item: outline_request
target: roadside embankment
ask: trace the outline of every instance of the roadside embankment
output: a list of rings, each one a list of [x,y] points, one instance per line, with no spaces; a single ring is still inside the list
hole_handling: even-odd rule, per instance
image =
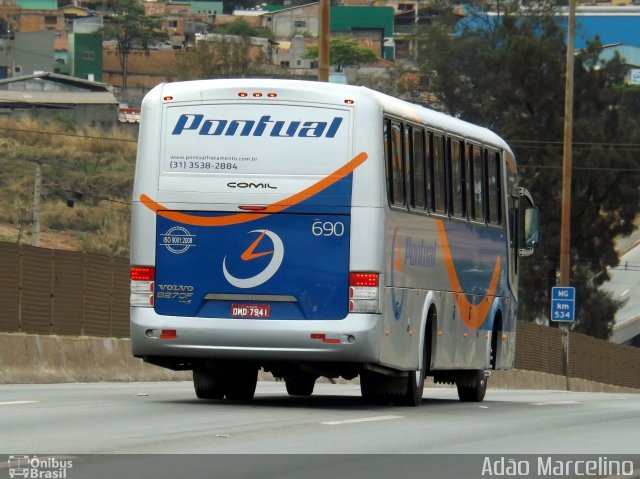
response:
[[[106,381],[154,381],[191,380],[191,372],[176,372],[147,364],[131,355],[130,341],[126,339],[87,337],[76,337],[14,333],[0,333],[0,384],[21,383],[99,382]],[[567,379],[562,376],[532,371],[518,370],[494,371],[489,381],[489,388],[510,389],[530,389],[567,390]],[[569,377],[568,386],[571,391],[638,393],[640,390],[616,386]],[[261,372],[260,380],[272,380],[271,374]],[[427,387],[434,387],[433,383],[427,381]]]
[[[23,334],[19,333],[2,333],[0,337],[0,383],[48,383],[71,382],[128,381],[153,381],[191,379],[191,372],[175,372],[147,364],[132,356],[130,343],[128,339],[88,337],[76,337]]]

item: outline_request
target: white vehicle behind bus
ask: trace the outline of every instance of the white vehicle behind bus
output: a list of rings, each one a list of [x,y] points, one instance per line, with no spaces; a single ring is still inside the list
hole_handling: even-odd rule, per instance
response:
[[[367,402],[417,405],[421,401],[425,376],[457,385],[461,401],[482,401],[490,369],[511,369],[514,358],[519,257],[531,254],[538,243],[538,213],[529,194],[518,185],[515,158],[505,142],[488,130],[362,87],[295,81],[269,80],[205,80],[158,85],[143,100],[133,198],[131,254],[131,333],[133,354],[147,362],[176,370],[193,370],[195,392],[202,399],[252,399],[260,367],[285,381],[289,395],[311,396],[317,377],[360,378],[362,394]]]

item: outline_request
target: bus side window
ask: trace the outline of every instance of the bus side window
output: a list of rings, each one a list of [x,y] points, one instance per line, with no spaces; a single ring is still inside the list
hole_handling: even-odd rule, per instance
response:
[[[433,180],[434,176],[433,147],[433,133],[429,131],[426,131],[425,144],[426,188],[428,211],[434,211],[434,184]]]
[[[432,143],[431,156],[433,164],[432,186],[433,196],[433,202],[431,203],[432,211],[439,213],[446,213],[446,179],[445,160],[444,137],[439,134],[433,134],[432,139]]]
[[[405,177],[404,166],[403,143],[402,125],[399,122],[391,121],[391,160],[390,164],[391,182],[391,204],[398,206],[405,205]]]
[[[477,221],[484,221],[483,181],[482,160],[482,150],[477,146],[473,145],[469,145],[468,152],[469,178],[468,183],[470,214],[470,218]]]
[[[488,203],[489,223],[498,225],[501,224],[501,194],[499,153],[494,151],[488,151],[487,173],[488,189]]]
[[[425,160],[424,137],[424,131],[414,126],[411,130],[411,149],[412,153],[411,160],[412,199],[411,204],[413,208],[422,210],[426,209],[426,179]]]
[[[456,217],[461,217],[465,216],[464,194],[464,176],[463,153],[463,145],[460,140],[454,139],[449,139],[450,164],[451,178],[451,214]]]
[[[391,196],[390,187],[390,177],[391,179],[390,170],[390,146],[389,121],[385,118],[383,122],[383,136],[384,154],[385,172],[386,176],[387,192],[389,198]]]

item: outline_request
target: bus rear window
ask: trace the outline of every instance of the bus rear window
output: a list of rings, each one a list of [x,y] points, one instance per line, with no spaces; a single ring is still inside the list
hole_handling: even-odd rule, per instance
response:
[[[164,128],[160,174],[162,187],[162,177],[189,176],[222,176],[226,178],[292,176],[322,176],[330,174],[349,161],[349,111],[340,109],[277,105],[257,105],[248,103],[243,105],[213,104],[175,105],[167,106],[164,113]],[[215,190],[214,181],[206,191]]]

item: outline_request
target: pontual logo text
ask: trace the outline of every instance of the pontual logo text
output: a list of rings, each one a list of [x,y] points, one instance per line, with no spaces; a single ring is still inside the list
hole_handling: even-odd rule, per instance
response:
[[[434,239],[433,245],[425,245],[424,239],[421,239],[419,243],[412,241],[411,237],[407,237],[405,243],[405,255],[404,262],[406,265],[429,268],[434,268],[435,266],[436,253],[437,249],[437,243]]]
[[[263,136],[291,138],[291,137],[312,138],[334,138],[344,118],[334,117],[331,122],[317,121],[271,120],[271,116],[267,115],[261,116],[259,120],[235,120],[207,119],[201,114],[183,114],[178,118],[171,135],[181,135],[183,131],[193,131],[197,130],[197,134],[203,136],[250,136],[258,137]]]

